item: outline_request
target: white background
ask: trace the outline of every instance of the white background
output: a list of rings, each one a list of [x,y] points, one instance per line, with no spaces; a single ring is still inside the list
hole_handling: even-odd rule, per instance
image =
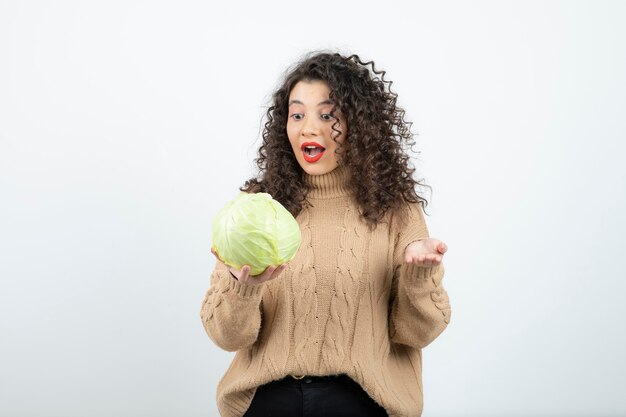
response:
[[[214,346],[202,328],[198,312],[215,261],[209,252],[211,219],[254,171],[263,113],[284,70],[306,51],[323,48],[357,54],[385,69],[413,126],[420,154],[413,157],[419,173],[433,187],[427,220],[432,235],[448,243],[445,284],[452,302],[452,324],[424,352],[425,416],[605,416],[626,414],[625,253],[626,171],[624,167],[626,117],[626,3],[618,1],[478,2],[315,2],[67,1],[13,1],[0,1],[0,416],[217,416],[215,390],[233,355]]]

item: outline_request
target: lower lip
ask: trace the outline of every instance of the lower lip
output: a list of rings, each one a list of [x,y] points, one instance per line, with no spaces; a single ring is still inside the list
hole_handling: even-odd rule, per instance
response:
[[[315,156],[309,156],[304,150],[303,153],[304,158],[307,162],[312,163],[317,162],[323,155],[325,151],[323,151],[317,155]]]

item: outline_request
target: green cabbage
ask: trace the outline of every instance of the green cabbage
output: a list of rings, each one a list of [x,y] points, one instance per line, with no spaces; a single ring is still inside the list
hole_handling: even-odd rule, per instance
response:
[[[279,265],[287,262],[293,258],[298,250],[301,242],[301,235],[299,225],[289,211],[267,193],[242,193],[225,205],[217,214],[213,221],[212,236],[213,247],[222,262],[237,269],[241,269],[243,265],[249,265],[251,269],[250,275],[259,275],[270,265]]]

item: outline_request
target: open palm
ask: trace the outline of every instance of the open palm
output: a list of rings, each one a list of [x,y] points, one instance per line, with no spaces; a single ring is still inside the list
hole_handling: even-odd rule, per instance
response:
[[[427,267],[432,266],[439,265],[443,259],[443,255],[447,250],[447,245],[439,239],[431,238],[421,240],[412,242],[406,247],[404,258],[405,263],[412,263],[419,266],[423,266]]]

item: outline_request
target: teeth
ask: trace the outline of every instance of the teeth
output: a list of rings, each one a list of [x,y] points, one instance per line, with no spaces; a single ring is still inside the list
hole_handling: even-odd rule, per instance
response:
[[[325,151],[325,148],[318,146],[314,146],[308,145],[303,147],[303,150],[307,155],[312,156],[313,152],[315,152],[316,150],[320,151],[316,153],[316,155],[321,153]]]

